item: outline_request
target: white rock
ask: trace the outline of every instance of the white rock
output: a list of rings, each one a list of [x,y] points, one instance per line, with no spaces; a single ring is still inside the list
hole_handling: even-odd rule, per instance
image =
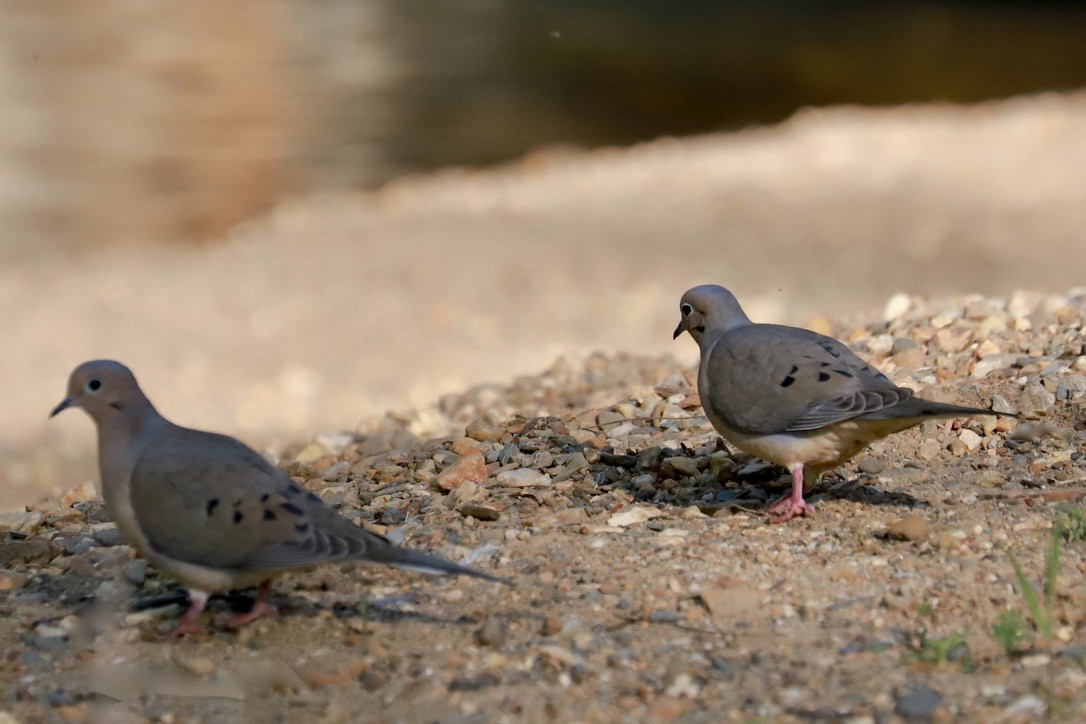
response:
[[[550,481],[549,477],[540,471],[528,468],[522,468],[514,470],[502,472],[497,474],[496,479],[498,486],[507,487],[536,487],[548,485]]]
[[[968,429],[960,430],[959,438],[965,445],[967,449],[971,451],[976,450],[980,445],[983,439],[978,434]]]
[[[614,527],[625,527],[663,515],[658,509],[647,506],[637,505],[632,505],[613,514],[608,520],[608,525]]]
[[[883,315],[884,320],[891,321],[903,315],[908,312],[912,304],[909,295],[903,293],[899,293],[891,297],[884,308]]]
[[[28,512],[10,512],[0,514],[0,534],[11,533],[15,533],[29,537],[40,527],[42,520],[42,514],[36,511]]]

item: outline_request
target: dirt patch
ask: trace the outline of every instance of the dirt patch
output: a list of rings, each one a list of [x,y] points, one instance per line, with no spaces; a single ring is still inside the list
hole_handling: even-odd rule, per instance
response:
[[[0,708],[27,720],[138,717],[440,721],[649,719],[663,721],[937,718],[1081,719],[1086,708],[1085,525],[1063,542],[1053,601],[1051,641],[1035,631],[1011,564],[1013,556],[1036,586],[1044,579],[1044,555],[1054,524],[1086,496],[1086,351],[1083,346],[1086,298],[1019,294],[1011,298],[897,299],[888,317],[831,330],[895,379],[933,397],[1014,410],[1024,419],[986,417],[931,423],[890,438],[824,480],[811,497],[818,514],[777,526],[768,525],[764,505],[789,485],[783,471],[727,450],[701,414],[688,367],[665,358],[597,354],[578,364],[559,361],[542,375],[446,396],[431,408],[373,419],[354,432],[319,436],[284,449],[281,461],[296,478],[355,520],[395,539],[516,579],[516,588],[351,566],[327,566],[277,583],[273,600],[282,616],[240,630],[164,644],[146,640],[158,617],[177,614],[176,598],[131,612],[131,602],[171,594],[173,584],[132,558],[88,489],[12,524],[23,526],[0,547],[41,540],[35,559],[9,566],[0,587],[0,635],[9,643],[0,666]],[[993,630],[1007,611],[1018,611],[1025,621],[1005,649]],[[213,601],[213,612],[248,605],[243,595]],[[470,514],[481,506],[497,514],[495,521]]]

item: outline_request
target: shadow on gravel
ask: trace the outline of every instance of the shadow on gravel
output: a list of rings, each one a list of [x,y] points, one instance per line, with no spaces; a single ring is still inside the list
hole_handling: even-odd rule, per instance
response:
[[[867,505],[896,505],[913,507],[927,503],[907,493],[882,490],[876,487],[864,484],[858,480],[836,480],[820,486],[816,496],[812,496],[812,500],[847,500]]]

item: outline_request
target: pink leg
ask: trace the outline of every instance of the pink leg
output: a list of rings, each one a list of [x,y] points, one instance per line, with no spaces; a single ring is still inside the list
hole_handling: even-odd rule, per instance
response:
[[[797,516],[810,515],[815,510],[803,500],[803,464],[796,464],[789,469],[793,479],[793,484],[791,493],[784,496],[767,509],[771,512],[783,511],[781,515],[770,519],[771,524],[782,523]]]
[[[206,606],[208,595],[202,591],[189,590],[190,606],[174,626],[166,631],[158,634],[157,639],[162,640],[175,638],[185,634],[206,634],[207,630],[197,624],[196,620]]]
[[[229,617],[221,621],[216,621],[217,624],[225,628],[237,628],[262,616],[274,617],[278,615],[277,610],[265,602],[270,586],[269,581],[264,581],[259,584],[256,598],[249,612]]]

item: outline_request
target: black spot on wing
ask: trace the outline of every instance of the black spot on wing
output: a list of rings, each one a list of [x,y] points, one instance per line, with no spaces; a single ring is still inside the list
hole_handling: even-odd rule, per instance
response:
[[[206,506],[206,512],[208,517],[210,517],[215,509],[219,504],[219,500],[215,498],[208,500]]]
[[[322,503],[321,499],[316,494],[312,492],[307,492],[306,498],[309,502],[314,503]]]
[[[830,375],[824,372],[819,372],[818,377],[818,381],[820,382],[824,382],[829,380],[830,379]]]
[[[296,531],[302,534],[306,533],[309,529],[309,523],[301,523],[294,526]]]
[[[835,373],[847,378],[853,378],[853,374],[847,370],[841,369],[836,369],[832,371],[836,372]]]
[[[263,520],[268,521],[273,521],[277,518],[274,512],[270,510],[266,509],[263,512]]]
[[[232,519],[234,524],[240,523],[243,519],[243,515],[241,511],[235,510]]]
[[[260,500],[261,504],[267,502],[269,495],[270,494],[266,493],[261,496]]]
[[[288,502],[281,505],[280,508],[294,516],[299,517],[303,515],[303,512],[300,508],[293,504]]]
[[[781,387],[787,388],[795,382],[795,378],[790,375],[785,377],[780,384]]]

